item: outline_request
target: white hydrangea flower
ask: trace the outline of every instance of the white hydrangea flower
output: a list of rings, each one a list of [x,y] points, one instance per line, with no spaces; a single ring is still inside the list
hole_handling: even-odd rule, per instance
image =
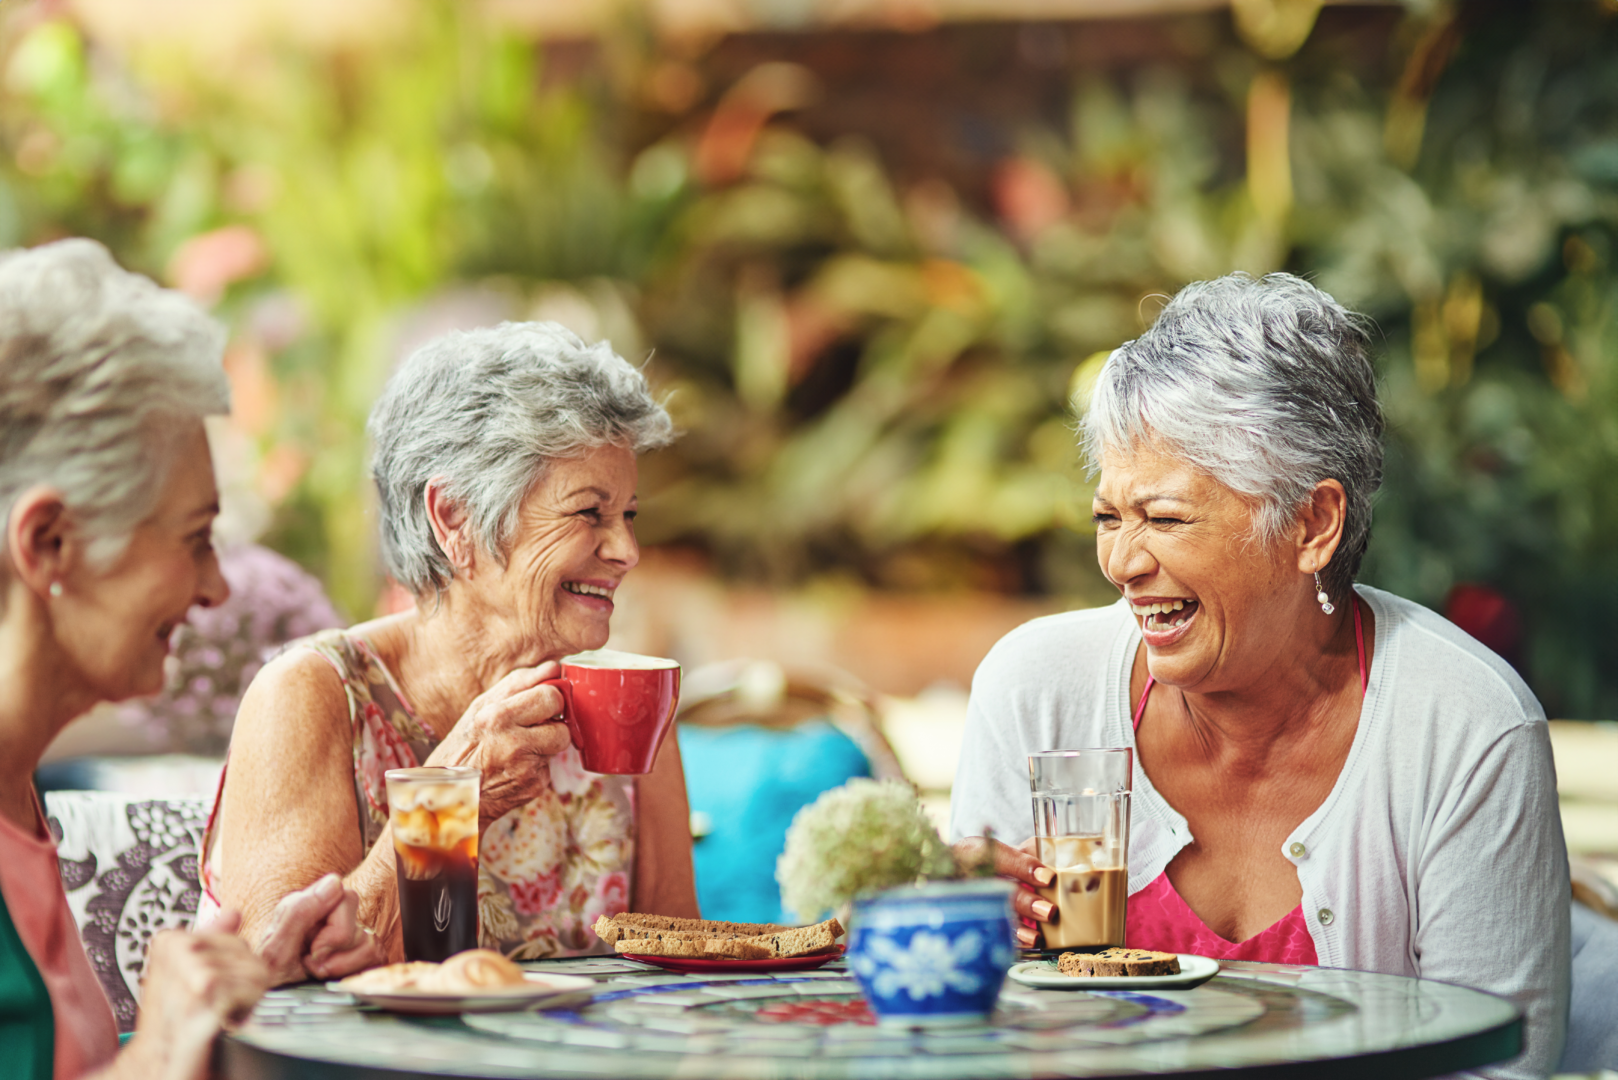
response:
[[[782,888],[783,905],[807,922],[856,898],[896,886],[958,876],[953,856],[922,808],[911,786],[901,781],[858,778],[825,793],[796,815],[787,835],[785,848],[778,861],[776,877]]]

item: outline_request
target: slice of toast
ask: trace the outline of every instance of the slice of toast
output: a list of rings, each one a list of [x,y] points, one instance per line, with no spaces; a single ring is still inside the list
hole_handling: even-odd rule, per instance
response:
[[[669,957],[704,959],[767,959],[771,954],[767,947],[753,944],[741,939],[661,938],[644,937],[640,938],[622,938],[613,945],[617,953]]]
[[[795,928],[771,924],[755,924],[681,918],[637,913],[622,913],[610,918],[604,915],[597,918],[594,929],[598,937],[609,944],[615,944],[620,938],[645,936],[652,931],[674,931],[703,934],[715,938],[727,936],[750,937],[790,930]]]
[[[665,955],[640,948],[641,943],[656,942],[673,948],[677,945],[698,946],[710,949],[717,943],[740,942],[746,946],[744,950],[723,953],[740,959],[744,952],[748,958],[784,958],[800,956],[830,948],[844,931],[835,918],[810,926],[798,927],[682,919],[660,916],[620,915],[613,918],[599,917],[593,929],[600,938],[612,944],[618,952],[644,952],[649,955]],[[652,923],[673,923],[668,927],[658,927]],[[683,952],[666,955],[688,955]]]
[[[743,939],[747,943],[761,945],[769,948],[771,956],[781,958],[797,957],[824,950],[833,946],[838,935],[842,933],[842,925],[834,918],[821,923]]]
[[[1181,970],[1177,954],[1115,947],[1095,953],[1065,952],[1058,959],[1058,971],[1072,977],[1086,977],[1155,976],[1179,974]]]

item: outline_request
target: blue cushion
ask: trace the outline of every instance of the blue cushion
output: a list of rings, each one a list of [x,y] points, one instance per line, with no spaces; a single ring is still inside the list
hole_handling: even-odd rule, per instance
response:
[[[774,870],[793,816],[822,793],[855,777],[870,776],[870,764],[853,740],[825,721],[811,721],[785,731],[748,725],[720,728],[681,725],[678,736],[692,812],[708,816],[712,831],[694,845],[694,860],[698,901],[705,918],[741,922],[796,922],[782,908]]]
[[[1561,1072],[1593,1072],[1604,1069],[1618,1069],[1618,923],[1576,902],[1572,906],[1572,996],[1567,1043],[1560,1067]]]

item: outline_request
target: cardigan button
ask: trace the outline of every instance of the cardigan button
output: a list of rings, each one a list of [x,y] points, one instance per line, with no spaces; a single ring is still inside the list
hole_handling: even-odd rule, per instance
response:
[[[1317,912],[1318,920],[1323,925],[1330,925],[1334,919],[1334,914],[1330,909],[1322,908]]]
[[[1289,851],[1291,855],[1296,858],[1304,858],[1307,854],[1307,848],[1302,842],[1295,842],[1290,845]]]

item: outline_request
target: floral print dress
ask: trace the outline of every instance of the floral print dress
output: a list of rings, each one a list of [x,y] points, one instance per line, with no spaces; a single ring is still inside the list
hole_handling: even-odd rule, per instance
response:
[[[512,810],[487,828],[479,845],[480,944],[521,960],[611,952],[590,929],[598,916],[619,914],[628,908],[635,843],[634,788],[630,778],[590,773],[583,768],[577,749],[571,746],[550,760],[551,787],[529,803]],[[363,637],[332,629],[287,645],[287,649],[309,649],[333,665],[346,690],[353,736],[354,785],[359,829],[367,851],[376,843],[388,821],[385,771],[420,765],[439,743],[415,716],[393,676]],[[210,886],[220,869],[215,862],[203,871]]]

